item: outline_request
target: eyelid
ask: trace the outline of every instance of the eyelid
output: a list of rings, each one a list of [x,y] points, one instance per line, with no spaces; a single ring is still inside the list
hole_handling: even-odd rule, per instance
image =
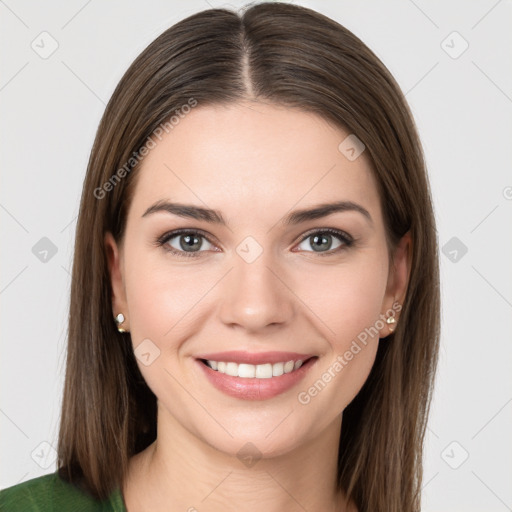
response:
[[[160,246],[164,246],[172,239],[180,235],[187,234],[195,234],[199,235],[204,238],[210,243],[217,246],[220,245],[210,234],[198,228],[180,228],[168,231],[163,234],[156,239],[155,244]],[[185,254],[194,254],[193,252],[187,253],[184,251],[178,251],[173,248],[165,248],[171,252]],[[207,251],[200,251],[197,253],[205,252]]]
[[[311,236],[316,233],[326,233],[346,239],[343,241],[351,243],[355,241],[354,237],[353,237],[347,232],[341,229],[329,228],[314,228],[301,235],[299,242],[302,242]]]
[[[165,233],[156,239],[155,244],[162,247],[167,251],[179,256],[190,257],[198,257],[200,254],[208,251],[187,252],[177,250],[171,247],[166,247],[168,242],[172,239],[183,234],[196,234],[206,239],[211,245],[220,245],[216,241],[212,241],[212,236],[201,229],[197,228],[179,228]],[[295,242],[294,246],[302,243],[314,234],[328,234],[336,237],[342,242],[342,246],[330,251],[315,253],[320,256],[324,255],[327,256],[336,254],[345,248],[352,246],[356,240],[347,232],[343,230],[335,228],[313,228],[302,234],[299,240]],[[304,251],[314,253],[316,251]]]

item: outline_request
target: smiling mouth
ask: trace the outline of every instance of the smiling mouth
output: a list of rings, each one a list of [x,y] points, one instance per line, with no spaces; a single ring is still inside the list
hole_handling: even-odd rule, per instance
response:
[[[219,373],[234,377],[257,379],[271,379],[280,377],[283,375],[292,373],[296,371],[309,361],[318,357],[314,356],[303,360],[301,359],[290,360],[273,363],[268,363],[253,365],[254,364],[238,363],[227,361],[218,361],[206,359],[200,359],[200,361],[211,369]]]

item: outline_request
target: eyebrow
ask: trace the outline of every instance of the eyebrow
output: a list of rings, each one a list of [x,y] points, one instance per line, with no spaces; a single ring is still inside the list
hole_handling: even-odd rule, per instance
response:
[[[312,220],[319,219],[338,212],[354,211],[361,214],[373,225],[373,220],[367,209],[360,205],[351,201],[339,201],[332,203],[326,203],[305,209],[296,210],[288,214],[281,220],[281,224],[286,225],[295,225]],[[160,200],[148,208],[141,217],[145,217],[156,212],[167,212],[185,218],[190,218],[220,225],[228,226],[220,211],[186,204],[169,202],[165,200]]]

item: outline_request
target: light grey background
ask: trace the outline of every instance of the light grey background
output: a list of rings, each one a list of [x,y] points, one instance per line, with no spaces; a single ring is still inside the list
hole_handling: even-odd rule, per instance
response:
[[[511,1],[356,1],[295,1],[336,19],[362,39],[383,60],[404,90],[417,122],[425,150],[435,203],[441,252],[443,315],[439,373],[427,438],[423,504],[424,511],[512,511],[512,228],[512,70]],[[1,73],[0,78],[2,172],[0,194],[1,247],[0,301],[1,331],[0,489],[53,471],[64,370],[67,314],[74,232],[82,183],[94,135],[106,103],[128,65],[155,37],[180,19],[208,7],[241,6],[243,2],[153,0],[148,2],[83,0],[39,2],[0,0]],[[43,252],[54,244],[56,252]],[[48,56],[53,44],[59,47]]]

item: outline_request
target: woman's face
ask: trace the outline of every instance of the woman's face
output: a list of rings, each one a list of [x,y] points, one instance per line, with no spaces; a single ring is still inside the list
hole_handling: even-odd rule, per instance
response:
[[[114,314],[124,313],[140,370],[159,402],[159,427],[180,428],[225,453],[236,454],[248,441],[265,456],[279,455],[316,438],[340,421],[340,414],[362,387],[374,362],[379,340],[390,332],[384,318],[398,311],[395,301],[403,299],[407,276],[406,237],[395,254],[395,270],[391,271],[379,196],[365,151],[360,155],[349,134],[311,113],[259,103],[242,103],[225,106],[196,106],[145,156],[129,211],[123,246],[117,246],[109,233],[106,237],[112,278]],[[341,207],[314,214],[305,213],[336,202]]]

